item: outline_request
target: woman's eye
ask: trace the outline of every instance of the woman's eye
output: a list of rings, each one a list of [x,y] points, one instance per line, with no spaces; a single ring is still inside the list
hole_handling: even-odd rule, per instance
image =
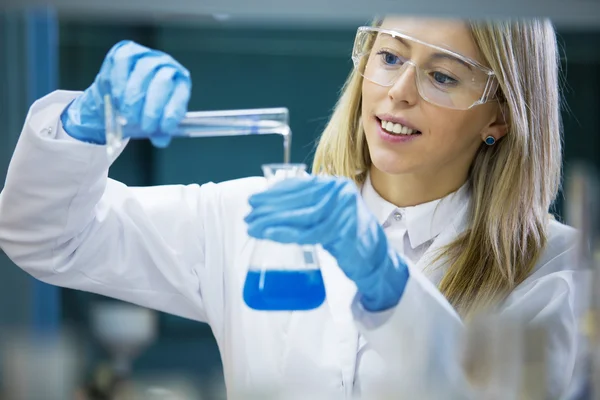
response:
[[[402,65],[402,62],[403,63],[401,58],[389,52],[385,51],[381,51],[378,53],[382,58],[383,62],[388,65]]]
[[[440,72],[434,72],[433,71],[432,76],[436,83],[438,83],[444,85],[453,85],[459,82],[455,79],[447,75]]]

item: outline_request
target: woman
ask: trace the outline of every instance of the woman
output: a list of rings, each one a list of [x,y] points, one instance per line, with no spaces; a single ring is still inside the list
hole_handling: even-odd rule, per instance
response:
[[[416,381],[413,398],[467,396],[458,353],[464,318],[489,307],[548,330],[549,395],[556,398],[566,391],[575,363],[576,317],[574,307],[575,267],[572,261],[575,232],[547,216],[559,186],[561,163],[557,52],[554,30],[548,21],[479,22],[387,18],[374,26],[359,29],[353,53],[355,67],[317,149],[312,176],[288,181],[266,190],[263,178],[250,178],[216,184],[131,188],[107,178],[109,163],[104,146],[102,99],[109,89],[128,121],[158,146],[165,146],[174,127],[185,112],[191,86],[188,72],[169,56],[126,41],[111,49],[95,82],[83,94],[58,92],[38,101],[31,110],[16,149],[0,201],[0,245],[23,270],[48,283],[98,293],[211,324],[221,352],[229,395],[234,397],[249,390],[268,389],[291,395],[307,389],[334,396],[374,398],[382,382],[404,385]],[[257,312],[245,306],[241,294],[251,248],[250,236],[284,242],[317,244],[328,298],[324,306],[309,312],[275,313]]]

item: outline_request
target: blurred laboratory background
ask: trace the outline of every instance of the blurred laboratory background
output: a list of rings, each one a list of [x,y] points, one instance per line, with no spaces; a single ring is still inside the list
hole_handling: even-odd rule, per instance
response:
[[[92,82],[109,48],[120,40],[128,39],[168,52],[191,71],[193,82],[190,110],[210,110],[273,107],[287,107],[290,112],[290,125],[293,132],[291,161],[311,163],[315,143],[328,118],[351,66],[350,54],[358,21],[328,24],[325,18],[313,23],[283,23],[243,20],[227,15],[215,15],[202,18],[129,18],[57,13],[53,8],[41,8],[0,12],[0,179],[2,183],[27,110],[34,100],[56,89],[83,90]],[[282,161],[282,138],[275,136],[225,138],[177,139],[167,149],[155,149],[147,141],[132,141],[110,171],[111,176],[129,185],[152,185],[215,182],[252,175],[262,175],[260,164]],[[85,361],[80,369],[89,380],[111,356],[95,330],[95,306],[114,307],[115,302],[91,294],[56,288],[34,281],[0,252],[0,331],[7,332],[45,333],[68,329],[77,339],[79,353]],[[582,159],[600,168],[600,22],[596,25],[562,24],[558,26],[562,51],[564,142],[565,166]],[[116,316],[130,322],[140,317],[138,325],[154,331],[145,339],[147,344],[133,360],[133,375],[144,377],[159,374],[185,378],[199,390],[223,385],[219,354],[210,330],[206,325],[159,313],[149,317],[140,309],[138,315]],[[560,220],[565,209],[560,198],[554,210]]]

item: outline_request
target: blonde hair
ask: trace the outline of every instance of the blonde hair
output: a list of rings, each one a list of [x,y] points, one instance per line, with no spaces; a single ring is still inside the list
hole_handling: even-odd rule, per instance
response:
[[[554,29],[549,21],[539,19],[525,20],[468,22],[473,38],[490,68],[495,72],[502,106],[506,113],[509,125],[508,134],[493,146],[481,146],[472,164],[469,176],[472,197],[467,230],[452,243],[443,249],[439,256],[448,258],[449,266],[438,288],[464,317],[475,310],[496,304],[529,275],[547,241],[548,211],[559,190],[562,162],[559,81],[559,57]],[[323,133],[317,147],[312,172],[349,177],[359,184],[363,183],[371,163],[365,136],[360,122],[362,78],[354,69],[347,80],[329,123]]]

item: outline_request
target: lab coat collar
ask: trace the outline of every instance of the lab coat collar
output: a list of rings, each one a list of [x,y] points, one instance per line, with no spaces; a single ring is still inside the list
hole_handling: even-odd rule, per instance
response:
[[[362,188],[362,195],[365,202],[380,224],[382,225],[391,218],[394,213],[398,212],[401,214],[406,226],[410,244],[413,249],[437,237],[444,229],[450,225],[455,218],[470,200],[470,192],[468,183],[466,183],[456,191],[440,199],[414,206],[400,208],[382,198],[375,190],[371,182],[370,176],[367,174],[367,178]]]

